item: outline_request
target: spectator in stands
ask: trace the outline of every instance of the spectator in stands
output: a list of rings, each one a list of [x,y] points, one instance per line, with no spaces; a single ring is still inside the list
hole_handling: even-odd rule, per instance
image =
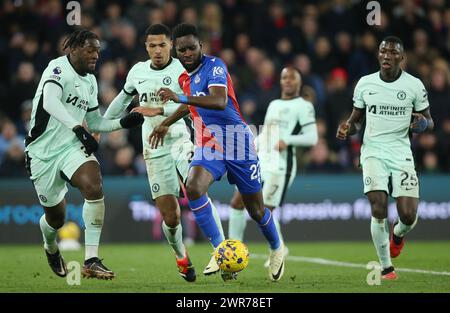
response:
[[[438,144],[437,149],[439,157],[440,168],[447,173],[450,172],[450,117],[448,117],[442,121],[440,129],[437,129]]]
[[[114,161],[114,165],[111,171],[110,175],[121,176],[133,176],[137,174],[137,171],[134,166],[134,161],[135,153],[133,147],[130,145],[126,145],[126,146],[119,148],[115,156]]]
[[[299,38],[294,41],[296,45],[296,51],[301,53],[305,53],[311,56],[314,52],[314,46],[319,33],[319,26],[316,18],[310,15],[307,15],[302,18],[300,26],[300,30],[296,31],[300,34]]]
[[[351,113],[353,106],[352,96],[353,92],[347,87],[348,75],[344,68],[334,68],[331,72],[327,85],[328,97],[323,111],[318,114],[326,119],[327,126],[329,131],[327,135],[327,140],[330,144],[330,147],[334,150],[336,150],[340,143],[335,140],[334,139],[337,127],[339,122]]]
[[[347,71],[348,71],[348,67],[351,54],[353,50],[353,44],[351,34],[347,32],[338,32],[335,38],[336,51],[335,52],[337,60],[337,64],[338,66],[343,68]]]
[[[162,9],[158,7],[152,8],[149,12],[147,20],[147,26],[149,25],[161,23],[164,23],[164,13]]]
[[[163,23],[169,27],[172,28],[177,24],[179,11],[178,13],[178,6],[176,2],[172,0],[167,0],[169,1],[163,1],[162,10],[164,18],[164,19]]]
[[[202,15],[199,29],[200,29],[203,40],[208,42],[210,46],[210,54],[217,55],[221,50],[223,46],[222,37],[222,15],[220,7],[217,3],[211,2],[205,4],[202,10]]]
[[[366,31],[359,39],[359,44],[356,49],[352,54],[350,58],[348,72],[349,70],[349,82],[351,86],[361,77],[370,73],[376,72],[380,68],[376,57],[378,49],[377,42],[376,38],[372,32]]]
[[[314,90],[316,96],[317,102],[315,102],[319,111],[324,105],[326,100],[326,92],[323,80],[315,73],[311,72],[311,62],[309,57],[305,54],[297,54],[294,59],[294,67],[298,69],[301,73],[304,86],[306,85],[311,86]]]
[[[22,150],[22,154],[25,148],[24,143],[24,136],[18,134],[17,129],[13,122],[9,120],[4,120],[0,126],[1,127],[0,131],[0,163],[2,163],[5,158],[5,156],[12,146],[19,146]]]
[[[119,130],[114,132],[108,133],[101,137],[100,145],[100,149],[96,155],[99,161],[102,166],[102,172],[106,175],[110,175],[114,172],[115,164],[115,157],[119,149],[127,145],[127,132],[124,130]]]
[[[120,27],[123,25],[132,23],[126,17],[122,16],[122,9],[120,5],[117,1],[110,1],[106,8],[106,16],[102,19],[101,26],[103,37],[102,39],[110,41],[119,37]]]
[[[10,144],[4,156],[3,160],[0,164],[0,177],[26,177],[27,174],[25,168],[25,162],[23,145],[17,141]]]
[[[38,39],[36,34],[30,33],[24,36],[23,42],[18,48],[10,50],[9,60],[10,72],[12,77],[19,66],[23,62],[29,62],[33,64],[37,72],[41,73],[47,65],[49,61],[49,57],[44,54],[40,49]]]
[[[392,28],[396,30],[396,34],[402,39],[404,43],[405,49],[410,50],[413,46],[413,39],[410,32],[418,28],[426,29],[425,30],[430,33],[431,31],[431,26],[428,20],[426,20],[426,16],[424,11],[422,7],[418,6],[414,1],[406,0],[400,0],[398,6],[394,8],[393,13],[394,19]]]
[[[219,54],[226,61],[244,115],[250,123],[261,123],[265,108],[270,100],[279,96],[279,91],[273,88],[273,73],[286,63],[292,63],[302,74],[304,85],[301,94],[314,103],[319,116],[325,120],[329,130],[336,121],[333,117],[346,101],[339,96],[344,89],[352,91],[360,76],[379,70],[376,57],[378,40],[393,32],[403,39],[408,57],[407,68],[423,81],[429,93],[431,112],[436,124],[437,143],[432,150],[422,150],[419,137],[412,143],[422,157],[418,167],[431,172],[434,167],[434,153],[438,158],[438,169],[450,173],[450,130],[450,90],[449,67],[446,60],[450,60],[450,8],[445,0],[416,1],[404,0],[382,2],[381,25],[368,26],[365,19],[367,12],[364,1],[340,0],[312,1],[212,1],[139,0],[125,1],[82,0],[82,26],[95,32],[101,39],[102,48],[98,71],[99,99],[102,111],[122,85],[131,66],[145,58],[145,50],[140,49],[140,35],[149,24],[161,22],[176,24],[182,21],[197,24],[202,30],[205,51]],[[25,103],[34,97],[36,79],[51,59],[63,54],[61,41],[70,30],[65,21],[64,1],[50,0],[46,1],[4,1],[0,10],[0,116],[5,115],[16,123],[17,133],[22,134],[27,130],[29,111]],[[330,154],[336,156],[342,168],[355,171],[358,161],[360,139],[357,135],[351,141],[337,145],[334,138],[326,143]],[[133,130],[125,135],[123,145],[130,144],[135,151],[135,164],[138,169],[141,148],[140,130]],[[99,154],[106,158],[106,167],[113,168],[117,147],[110,151],[104,135]],[[337,66],[349,74],[344,87],[338,77],[345,77],[332,72]],[[103,148],[112,153],[110,161]],[[324,108],[337,109],[328,112]],[[359,21],[350,16],[358,16]]]
[[[280,94],[280,90],[278,84],[275,66],[273,62],[269,59],[265,58],[262,62],[257,69],[257,77],[255,82],[251,88],[252,92],[256,95],[257,107],[256,112],[254,116],[254,121],[259,125],[263,125],[265,113],[270,102],[274,99],[278,98]]]
[[[414,47],[407,55],[407,61],[408,69],[413,73],[418,73],[418,66],[419,62],[424,62],[430,64],[439,56],[438,50],[434,48],[429,46],[429,37],[426,31],[422,29],[416,29],[413,34]]]
[[[188,23],[196,25],[198,24],[198,16],[197,12],[194,7],[186,7],[182,10],[181,15],[181,22],[184,23]]]
[[[129,20],[133,22],[136,27],[138,34],[142,34],[148,26],[147,22],[147,18],[151,9],[151,3],[146,0],[133,0],[131,5],[126,9],[126,16]]]
[[[118,68],[116,63],[112,61],[109,61],[102,64],[99,69],[99,76],[98,89],[100,95],[104,90],[105,90],[112,87],[113,88],[121,88],[122,85],[116,85],[121,82],[118,78],[117,76],[117,72]]]
[[[430,86],[428,90],[428,96],[431,107],[431,112],[433,116],[433,120],[435,121],[436,129],[439,130],[442,125],[442,121],[445,119],[450,118],[450,81],[448,64],[445,60],[441,59],[437,59],[433,64],[431,74],[431,82]]]
[[[434,154],[437,150],[437,136],[433,133],[423,133],[416,137],[417,145],[415,151],[415,159],[417,163],[416,165],[419,170],[422,171],[426,169],[425,164],[425,157],[429,152]]]
[[[331,39],[335,36],[335,34],[341,31],[348,32],[353,32],[355,29],[355,21],[358,19],[350,8],[350,1],[346,0],[332,0],[329,6],[329,10],[322,15],[320,20],[320,24],[323,25],[324,29]]]
[[[17,130],[20,135],[26,136],[30,129],[30,125],[32,109],[32,99],[28,99],[30,100],[26,100],[20,105],[21,109],[21,119],[17,126]]]
[[[21,123],[21,105],[25,100],[29,100],[33,99],[38,84],[37,75],[35,71],[33,63],[29,62],[23,62],[19,64],[17,72],[17,76],[13,80],[11,86],[8,92],[9,97],[6,103],[2,104],[2,108],[4,111],[12,119],[14,123]]]
[[[337,162],[337,157],[335,153],[330,151],[328,147],[327,143],[325,139],[321,138],[316,145],[312,147],[305,157],[306,172],[311,173],[336,173],[341,171],[341,167]]]
[[[422,161],[423,165],[422,173],[432,174],[436,174],[440,171],[439,166],[438,157],[436,153],[432,151],[427,151],[423,157]]]

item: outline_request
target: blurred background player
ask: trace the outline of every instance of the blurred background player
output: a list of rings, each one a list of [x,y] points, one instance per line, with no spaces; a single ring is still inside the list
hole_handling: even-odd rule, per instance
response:
[[[85,200],[83,207],[83,218],[85,225],[85,261],[82,270],[83,276],[104,279],[111,279],[116,275],[104,265],[98,257],[98,249],[104,218],[105,209],[100,168],[97,160],[93,153],[98,149],[98,143],[82,125],[85,118],[90,131],[107,132],[119,129],[139,126],[144,122],[141,113],[131,113],[121,119],[107,120],[100,116],[98,108],[96,79],[93,73],[99,56],[100,44],[98,37],[92,32],[80,29],[73,32],[64,43],[64,50],[69,49],[69,53],[51,61],[43,73],[33,101],[30,130],[25,140],[26,148],[26,167],[45,213],[40,220],[40,227],[43,235],[45,252],[50,266],[57,275],[63,277],[67,275],[67,269],[56,242],[57,230],[64,225],[67,187],[66,182],[79,189]]]
[[[171,126],[165,139],[165,145],[152,149],[148,141],[149,136],[155,126],[159,125],[165,118],[173,113],[180,105],[170,100],[165,106],[157,93],[161,87],[169,87],[179,93],[183,93],[177,79],[185,71],[178,59],[171,57],[172,42],[170,29],[162,24],[153,24],[145,31],[145,44],[149,60],[135,64],[128,74],[126,82],[122,90],[112,102],[105,114],[105,118],[117,118],[128,106],[137,93],[140,105],[131,111],[142,113],[145,117],[142,133],[143,153],[148,175],[152,196],[163,218],[162,227],[165,236],[174,251],[180,275],[188,282],[193,282],[196,278],[195,270],[184,246],[182,235],[182,225],[180,221],[180,209],[177,197],[179,197],[188,173],[189,162],[193,155],[193,146],[187,126],[182,118]]]
[[[297,146],[309,147],[317,144],[318,136],[313,104],[300,97],[301,81],[300,73],[294,67],[287,67],[282,70],[280,79],[281,93],[281,98],[273,101],[269,104],[265,118],[263,130],[257,139],[258,153],[261,169],[261,176],[263,183],[263,192],[264,205],[272,211],[282,205],[284,198],[297,173],[296,150]],[[246,219],[243,202],[240,193],[236,191],[231,201],[231,207],[229,223],[229,238],[243,241],[246,225]],[[283,240],[278,219],[274,217],[274,221],[281,241]],[[287,248],[284,244],[285,249],[284,254],[288,253]],[[269,259],[264,266],[269,267]]]
[[[434,123],[430,115],[429,104],[425,87],[420,80],[402,70],[399,66],[405,57],[403,44],[401,40],[393,35],[383,39],[379,47],[378,58],[380,68],[378,72],[362,77],[356,85],[354,93],[354,108],[348,120],[339,125],[336,137],[342,141],[356,133],[361,127],[361,123],[365,117],[365,127],[360,161],[363,172],[364,190],[370,202],[372,214],[371,227],[372,238],[382,267],[382,279],[393,280],[398,278],[391,261],[391,257],[396,258],[400,253],[404,244],[404,236],[415,227],[418,218],[417,211],[419,200],[419,183],[415,168],[409,137],[410,132],[419,133],[434,129]],[[392,236],[389,243],[388,202],[388,194],[396,199],[397,210],[399,218],[394,224]]]
[[[282,277],[284,270],[284,262],[283,247],[276,230],[271,211],[264,207],[261,190],[259,162],[253,142],[253,136],[248,126],[243,119],[233,89],[232,82],[225,65],[219,58],[202,54],[202,46],[195,26],[190,24],[178,24],[173,31],[173,39],[177,56],[187,71],[179,78],[184,94],[177,94],[168,88],[162,88],[158,93],[164,101],[171,100],[175,102],[189,105],[183,105],[173,114],[156,127],[150,137],[151,144],[157,146],[163,141],[170,125],[190,112],[194,119],[196,143],[194,158],[191,163],[187,181],[187,193],[189,204],[199,226],[215,248],[224,240],[224,236],[220,233],[218,225],[214,219],[210,201],[206,195],[210,185],[227,173],[229,182],[235,184],[240,192],[251,217],[257,222],[271,248],[269,274],[271,280],[276,281]],[[216,273],[220,270],[213,255],[203,274],[208,275]],[[222,277],[225,281],[236,277],[223,271]]]

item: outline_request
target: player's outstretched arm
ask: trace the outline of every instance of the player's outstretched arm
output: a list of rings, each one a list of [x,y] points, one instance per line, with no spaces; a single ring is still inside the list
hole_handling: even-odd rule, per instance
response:
[[[104,115],[104,118],[109,119],[115,119],[120,117],[122,113],[128,106],[130,104],[134,97],[134,95],[131,95],[122,90],[112,101]]]
[[[344,140],[353,135],[361,129],[361,123],[363,119],[365,114],[364,110],[359,108],[353,107],[353,110],[349,118],[346,122],[343,122],[339,125],[336,136],[337,139]]]
[[[410,124],[410,128],[412,132],[420,133],[426,131],[430,131],[434,129],[434,122],[431,116],[429,108],[426,109],[422,111],[412,113],[413,119],[412,123]]]
[[[143,114],[143,116],[149,117],[153,117],[159,115],[167,117],[171,116],[175,111],[177,111],[180,106],[186,106],[182,104],[181,104],[177,106],[152,107],[152,108],[140,106],[132,109],[131,112],[137,112]],[[184,114],[183,117],[185,116]]]
[[[226,107],[228,98],[227,94],[227,90],[225,87],[217,86],[209,87],[209,95],[201,96],[195,96],[177,95],[171,90],[167,88],[161,88],[158,92],[158,94],[164,102],[171,100],[177,103],[181,103],[203,108],[215,110],[224,110]]]
[[[142,125],[144,119],[142,114],[136,112],[130,113],[120,119],[109,120],[101,116],[98,109],[98,105],[94,108],[89,110],[86,116],[86,120],[90,130],[94,132],[108,132],[116,130],[123,128],[131,128],[136,127]]]
[[[149,117],[153,117],[159,115],[163,115],[164,113],[164,111],[162,107],[152,108],[140,106],[139,106],[132,109],[131,112],[136,112],[140,113],[144,116]]]

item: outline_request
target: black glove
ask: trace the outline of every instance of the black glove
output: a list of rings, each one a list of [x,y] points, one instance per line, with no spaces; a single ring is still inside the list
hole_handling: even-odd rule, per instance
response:
[[[142,114],[137,112],[133,112],[120,119],[120,123],[123,128],[131,128],[142,125],[143,121],[144,123],[144,118]]]
[[[98,144],[94,137],[88,132],[86,131],[84,127],[83,127],[79,125],[77,126],[76,126],[72,129],[73,131],[76,135],[85,148],[86,155],[90,155],[98,150]]]

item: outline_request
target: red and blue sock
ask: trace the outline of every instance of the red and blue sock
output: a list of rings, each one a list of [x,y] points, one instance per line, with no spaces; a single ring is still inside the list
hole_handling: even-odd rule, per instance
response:
[[[194,215],[196,221],[203,233],[205,235],[215,248],[224,240],[224,238],[219,229],[214,218],[211,205],[208,196],[205,194],[199,198],[195,200],[189,200],[189,206]]]
[[[274,250],[278,249],[280,246],[280,241],[279,237],[274,221],[272,214],[272,212],[267,208],[265,208],[265,213],[262,219],[258,224],[258,225],[262,232],[265,237],[269,243],[271,249]]]

